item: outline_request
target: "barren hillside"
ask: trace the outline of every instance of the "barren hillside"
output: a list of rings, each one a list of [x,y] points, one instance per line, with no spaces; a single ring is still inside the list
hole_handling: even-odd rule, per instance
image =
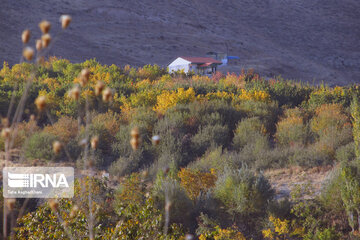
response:
[[[154,63],[164,66],[178,55],[203,55],[209,51],[226,51],[226,43],[229,48],[229,54],[241,57],[240,64],[230,67],[230,71],[238,71],[242,68],[252,68],[266,76],[270,77],[281,74],[283,77],[312,82],[324,81],[329,84],[344,84],[358,81],[360,76],[360,0],[305,0],[301,1],[285,0],[228,0],[218,1],[210,0],[178,1],[162,0],[104,0],[100,1],[84,0],[26,0],[20,1],[0,0],[0,61],[7,61],[11,64],[18,62],[21,54],[20,34],[24,28],[30,28],[38,35],[37,23],[44,18],[56,23],[60,14],[67,13],[73,15],[73,23],[69,31],[60,36],[56,45],[51,54],[67,58],[75,62],[96,57],[101,63],[122,65],[126,64],[139,65]],[[56,32],[60,29],[52,29]]]

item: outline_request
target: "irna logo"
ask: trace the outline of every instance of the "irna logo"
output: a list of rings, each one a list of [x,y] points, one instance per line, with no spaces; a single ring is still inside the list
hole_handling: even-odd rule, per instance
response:
[[[4,188],[3,195],[6,198],[69,198],[73,197],[74,191],[74,169],[71,167],[7,167],[3,169],[3,184]]]
[[[49,186],[56,188],[63,187],[69,187],[69,185],[66,178],[64,174],[56,175],[58,174],[30,174],[12,173],[8,172],[8,186],[14,188],[20,188],[18,187],[25,188],[50,187]]]

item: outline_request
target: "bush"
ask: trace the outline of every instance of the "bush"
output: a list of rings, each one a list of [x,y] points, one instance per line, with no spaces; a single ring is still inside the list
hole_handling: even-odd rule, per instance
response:
[[[248,118],[244,119],[240,122],[238,124],[234,134],[233,143],[234,148],[238,150],[244,148],[245,145],[256,142],[257,139],[262,136],[265,136],[265,131],[266,131],[264,126],[258,117],[254,117],[252,118]]]
[[[312,146],[306,148],[302,147],[293,148],[292,153],[289,157],[289,163],[295,165],[305,167],[312,167],[326,165],[331,164],[333,160],[327,153],[323,151],[319,151],[316,147]]]
[[[311,127],[312,131],[316,133],[317,135],[321,137],[332,132],[332,131],[341,129],[351,127],[351,125],[347,116],[343,113],[343,109],[341,105],[337,104],[325,104],[318,107],[315,111],[315,115],[311,121]]]
[[[195,161],[190,163],[188,166],[190,168],[204,172],[208,172],[212,170],[212,169],[215,170],[216,174],[218,175],[223,173],[225,168],[237,169],[243,166],[240,153],[235,152],[231,152],[223,151],[222,146],[213,149],[209,149],[202,157]]]
[[[131,173],[139,171],[149,166],[152,162],[153,157],[152,156],[148,151],[142,148],[132,152],[129,156],[120,156],[120,157],[117,161],[113,162],[109,168],[110,175],[111,174],[115,176],[122,176],[131,174]]]
[[[285,112],[285,117],[280,120],[277,124],[277,130],[275,136],[278,143],[283,146],[291,146],[295,144],[305,146],[311,139],[311,135],[310,130],[308,126],[304,121],[303,117],[304,113],[300,110],[296,108],[297,109],[287,109]]]
[[[267,132],[271,134],[275,132],[276,130],[276,124],[279,112],[279,109],[277,103],[271,102],[269,103],[257,101],[243,101],[236,105],[237,109],[245,113],[247,117],[251,118],[252,117],[258,117],[264,125]]]
[[[338,162],[349,162],[355,159],[356,155],[355,154],[355,146],[354,142],[352,142],[338,148],[335,155]]]
[[[186,193],[185,191],[177,181],[163,175],[160,172],[154,184],[153,195],[155,200],[158,205],[158,209],[165,210],[166,201],[170,206],[169,211],[169,215],[170,223],[179,223],[188,228],[193,229],[196,223],[193,217],[194,211],[194,207],[193,203]]]
[[[228,143],[230,138],[229,134],[229,130],[227,126],[217,124],[215,125],[208,125],[204,127],[200,127],[199,131],[193,136],[192,141],[194,144],[194,148],[198,156],[200,156],[205,153],[206,150],[211,146],[226,146]]]
[[[46,132],[37,132],[27,139],[24,146],[25,156],[28,158],[33,159],[37,159],[53,161],[57,159],[53,151],[52,143],[55,141],[59,139],[54,135]]]
[[[58,137],[62,142],[67,143],[72,139],[77,138],[79,131],[78,121],[70,117],[64,116],[58,120],[58,121],[51,125],[45,126],[44,131],[54,135]]]
[[[274,193],[269,182],[264,176],[260,174],[256,176],[249,170],[245,168],[242,168],[238,170],[229,170],[218,178],[214,191],[215,196],[225,205],[231,214],[239,214],[243,216],[248,216],[251,214],[256,214],[263,213],[267,207],[268,203],[273,197]]]

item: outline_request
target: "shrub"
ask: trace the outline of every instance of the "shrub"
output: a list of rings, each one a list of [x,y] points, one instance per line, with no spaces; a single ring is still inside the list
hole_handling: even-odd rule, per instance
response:
[[[277,104],[273,102],[268,103],[257,101],[244,101],[242,102],[241,102],[235,106],[238,110],[243,112],[245,113],[247,117],[251,118],[252,117],[259,117],[259,118],[264,124],[265,128],[270,135],[276,131],[276,126],[277,118],[279,113],[279,109]]]
[[[285,112],[285,117],[277,123],[277,130],[275,136],[277,142],[281,145],[286,146],[290,145],[291,146],[295,144],[298,145],[305,145],[309,142],[311,138],[311,134],[308,126],[304,121],[301,110],[297,109],[287,109]]]
[[[64,116],[63,115],[58,121],[51,125],[45,126],[44,131],[54,135],[58,137],[62,142],[67,143],[72,139],[76,138],[79,132],[78,121],[70,117]]]
[[[53,151],[53,147],[52,146],[53,142],[57,140],[57,138],[55,135],[45,132],[37,132],[27,139],[24,146],[25,156],[28,158],[33,159],[50,160],[54,161],[55,159],[55,155]]]
[[[351,127],[348,117],[343,113],[343,109],[341,105],[339,104],[325,104],[318,107],[315,112],[315,115],[311,121],[311,127],[312,131],[319,135],[321,137],[335,130],[337,130],[348,127]]]
[[[218,178],[214,191],[215,195],[227,208],[231,214],[239,214],[243,216],[247,216],[250,214],[263,213],[266,208],[268,203],[272,198],[274,193],[269,182],[264,176],[260,174],[256,176],[249,170],[245,168],[242,168],[238,170],[229,170]]]
[[[214,186],[217,178],[214,171],[210,172],[211,173],[206,172],[202,172],[186,168],[183,168],[179,171],[178,176],[181,180],[180,182],[181,186],[185,189],[190,199],[195,200],[202,193],[204,193]]]
[[[317,107],[324,104],[339,104],[344,106],[348,106],[350,104],[351,98],[351,94],[349,94],[348,90],[342,87],[337,86],[333,88],[331,88],[323,85],[319,87],[319,88],[312,91],[309,98],[308,103],[311,107]]]
[[[223,151],[222,146],[218,146],[220,147],[210,149],[200,158],[195,161],[190,163],[188,166],[190,168],[204,172],[210,172],[211,170],[215,171],[217,175],[221,174],[223,173],[225,168],[238,168],[242,167],[242,163],[240,154],[236,152],[231,152]]]
[[[316,146],[312,146],[305,148],[303,147],[299,147],[293,148],[292,153],[289,157],[289,163],[295,165],[305,167],[312,167],[331,164],[333,159],[329,156],[327,152],[323,151],[319,151]]]
[[[176,90],[178,91],[163,91],[163,93],[158,96],[157,97],[157,103],[154,109],[157,112],[163,114],[170,108],[178,104],[182,104],[191,102],[195,100],[195,92],[193,88],[189,88],[188,90],[184,90],[183,88],[180,88]]]
[[[356,155],[355,154],[355,146],[354,142],[352,142],[338,148],[335,153],[336,159],[339,162],[349,162],[355,159]]]
[[[158,205],[158,209],[165,210],[165,205],[170,203],[170,207],[168,212],[169,214],[170,223],[179,223],[189,228],[190,229],[194,228],[194,220],[193,216],[194,212],[194,207],[193,203],[186,193],[185,191],[177,181],[163,175],[159,173],[155,182],[153,190],[153,195]]]
[[[258,117],[255,117],[251,118],[247,118],[238,123],[237,128],[236,128],[233,140],[233,145],[235,149],[241,149],[246,145],[249,143],[257,142],[256,141],[259,137],[264,136],[266,131],[264,126]]]
[[[121,176],[128,175],[134,172],[139,171],[148,166],[152,163],[152,159],[153,159],[152,155],[146,150],[142,148],[139,149],[131,152],[132,153],[128,156],[120,156],[120,158],[114,162],[113,162],[109,168],[109,172],[113,175],[117,176]]]
[[[355,95],[351,104],[351,111],[353,130],[353,135],[355,146],[355,150],[356,158],[359,159],[360,159],[360,106],[358,98]]]
[[[225,146],[228,144],[229,140],[229,130],[227,126],[217,124],[215,125],[208,125],[204,127],[200,127],[199,131],[193,136],[192,141],[194,143],[194,147],[196,152],[198,156],[200,156],[211,146]]]

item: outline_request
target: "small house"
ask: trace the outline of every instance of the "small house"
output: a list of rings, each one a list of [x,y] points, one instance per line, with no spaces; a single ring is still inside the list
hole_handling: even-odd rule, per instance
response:
[[[214,74],[216,71],[218,66],[222,64],[222,62],[209,57],[177,57],[173,62],[168,65],[169,73],[173,73],[174,72],[183,70],[185,73],[194,72],[195,74],[208,75]]]

